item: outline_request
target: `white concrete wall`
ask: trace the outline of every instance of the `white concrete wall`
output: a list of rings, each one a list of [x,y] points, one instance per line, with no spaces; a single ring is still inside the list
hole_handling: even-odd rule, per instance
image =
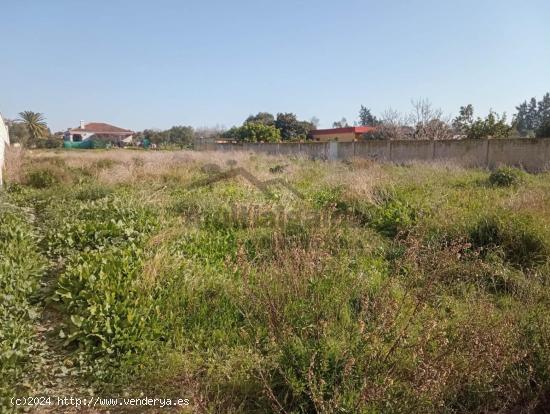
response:
[[[3,120],[2,116],[0,114],[0,187],[3,183],[3,173],[4,165],[5,149],[9,144],[9,136],[7,127]]]
[[[522,167],[529,171],[550,170],[550,138],[546,139],[513,139],[424,141],[419,140],[387,141],[377,140],[353,142],[292,143],[270,144],[213,144],[205,146],[204,150],[235,151],[250,151],[273,155],[300,155],[317,159],[341,160],[353,158],[367,158],[381,161],[403,163],[419,161],[424,162],[447,162],[466,167],[494,168],[503,165]]]
[[[82,141],[85,141],[95,135],[95,133],[89,132],[76,132],[70,131],[70,140],[73,141],[73,135],[76,134],[81,135],[82,139]]]

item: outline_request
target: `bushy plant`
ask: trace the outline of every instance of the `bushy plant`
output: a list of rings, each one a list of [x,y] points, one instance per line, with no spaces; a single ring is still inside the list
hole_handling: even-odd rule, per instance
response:
[[[35,141],[36,147],[37,148],[53,149],[58,148],[62,148],[63,146],[63,141],[61,137],[57,136],[50,136],[44,139],[39,139]]]
[[[515,168],[506,166],[504,167],[500,167],[491,173],[489,177],[489,183],[494,186],[503,187],[508,187],[520,184],[524,180],[525,174],[524,172]]]
[[[139,283],[143,251],[137,246],[131,243],[125,247],[111,248],[104,250],[95,250],[75,257],[67,263],[65,270],[59,279],[56,297],[68,319],[60,332],[60,337],[64,339],[66,345],[77,345],[82,370],[99,380],[112,377],[113,369],[145,348],[148,340],[157,334],[151,321],[154,311],[149,292],[143,290]]]
[[[54,221],[48,229],[44,241],[45,247],[52,257],[65,257],[71,252],[96,250],[116,245],[121,246],[140,241],[155,227],[155,218],[151,211],[130,205],[130,202],[116,198],[104,198],[80,204],[65,204],[52,206],[49,214],[54,215]]]
[[[397,197],[393,198],[385,200],[384,203],[376,208],[372,209],[372,220],[371,225],[379,231],[380,233],[390,237],[393,237],[404,231],[408,230],[416,222],[418,215],[418,210],[407,201]]]
[[[392,188],[379,188],[375,190],[375,202],[366,202],[355,199],[348,203],[347,209],[353,217],[363,224],[373,228],[383,235],[389,237],[394,237],[400,234],[405,233],[416,223],[422,211],[421,207],[412,202],[403,190]]]

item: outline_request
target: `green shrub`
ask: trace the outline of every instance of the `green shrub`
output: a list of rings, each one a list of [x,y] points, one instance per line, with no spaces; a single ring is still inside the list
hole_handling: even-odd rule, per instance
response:
[[[502,213],[499,215],[488,215],[482,218],[471,228],[469,236],[474,247],[487,251],[500,250],[504,256],[506,260],[516,265],[529,267],[544,262],[550,253],[550,246],[541,231],[529,217]]]
[[[415,208],[411,206],[408,202],[398,199],[393,199],[386,202],[374,210],[372,222],[372,226],[377,229],[380,233],[389,237],[395,237],[395,236],[411,227],[416,221],[418,213]]]
[[[315,206],[321,209],[331,208],[335,208],[341,211],[345,211],[347,205],[343,199],[343,194],[344,190],[340,187],[326,187],[316,191],[313,195],[312,200]]]
[[[381,234],[388,237],[394,237],[399,234],[408,230],[416,223],[420,213],[420,209],[409,202],[405,192],[396,190],[386,190],[382,189],[377,192],[378,201],[375,203],[365,202],[361,200],[351,199],[347,199],[344,195],[344,190],[338,186],[334,188],[326,188],[316,192],[313,196],[313,201],[316,206],[323,209],[332,208],[337,213],[344,217],[353,219],[364,225],[374,228]]]
[[[113,198],[105,198],[76,205],[66,203],[53,206],[50,212],[54,217],[54,222],[49,223],[44,240],[46,251],[53,257],[66,257],[71,252],[97,250],[116,245],[121,246],[130,243],[135,243],[142,240],[156,226],[156,220],[152,212],[145,208],[133,206],[130,201]]]
[[[52,170],[46,169],[38,169],[29,172],[26,177],[26,184],[34,188],[41,189],[50,187],[59,182],[59,179]]]
[[[394,237],[409,230],[416,223],[420,216],[421,209],[410,202],[411,195],[403,190],[391,189],[379,189],[375,195],[379,200],[373,205],[360,206],[357,210],[361,218],[381,234],[390,237]]]
[[[132,206],[130,201],[113,198],[104,198],[75,205],[62,204],[53,206],[53,210],[46,211],[44,215],[48,228],[43,245],[51,257],[65,259],[64,269],[59,278],[55,299],[60,303],[65,319],[65,327],[60,333],[67,346],[78,346],[76,362],[83,373],[91,374],[95,381],[116,378],[116,368],[124,366],[125,362],[137,358],[147,342],[155,333],[149,318],[152,314],[150,292],[144,290],[138,282],[144,257],[143,245],[156,226],[156,218],[147,208]]]
[[[89,186],[86,186],[77,191],[75,198],[82,201],[93,201],[101,199],[106,197],[112,193],[112,190],[106,187],[97,185],[93,185]]]
[[[92,374],[95,379],[100,380],[113,375],[113,371],[127,359],[144,350],[148,340],[156,335],[151,319],[154,311],[149,293],[138,284],[143,253],[138,246],[131,244],[124,248],[91,251],[75,257],[68,262],[65,270],[59,279],[56,297],[68,319],[60,332],[60,337],[65,339],[65,345],[77,345],[82,372]]]
[[[274,174],[283,173],[286,167],[287,166],[278,164],[269,168],[270,173]]]
[[[49,149],[62,148],[63,146],[63,140],[59,137],[54,136],[50,136],[49,138],[36,140],[36,148],[42,148]]]
[[[523,181],[525,174],[524,172],[515,168],[511,167],[500,167],[491,173],[489,177],[489,183],[494,186],[501,187],[507,187],[514,186],[519,184]]]

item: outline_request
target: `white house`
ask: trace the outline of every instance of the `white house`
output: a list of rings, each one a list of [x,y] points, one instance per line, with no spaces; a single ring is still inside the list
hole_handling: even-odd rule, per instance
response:
[[[0,113],[0,186],[2,186],[3,180],[4,157],[5,153],[5,149],[9,144],[9,136],[7,127],[3,120],[3,119]]]
[[[131,143],[135,132],[130,130],[121,128],[105,123],[94,122],[88,123],[81,121],[79,127],[70,129],[65,132],[64,137],[64,141],[78,142],[85,141],[94,138],[106,139],[115,143]]]

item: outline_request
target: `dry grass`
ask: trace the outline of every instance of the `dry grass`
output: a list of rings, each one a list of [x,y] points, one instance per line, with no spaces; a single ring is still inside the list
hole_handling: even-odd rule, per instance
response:
[[[7,147],[5,154],[5,177],[6,182],[13,182],[20,183],[23,178],[23,173],[24,171],[23,164],[25,156],[25,151],[21,148],[11,147]]]

